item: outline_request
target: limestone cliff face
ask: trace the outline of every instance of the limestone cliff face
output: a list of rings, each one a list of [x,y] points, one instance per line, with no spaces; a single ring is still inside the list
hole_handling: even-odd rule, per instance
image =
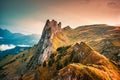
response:
[[[53,45],[52,40],[54,35],[60,32],[61,32],[61,22],[58,23],[54,20],[51,21],[47,20],[44,28],[42,34],[40,41],[38,42],[36,52],[30,61],[27,67],[30,69],[35,69],[37,66],[41,64],[50,57],[51,52],[52,54]]]

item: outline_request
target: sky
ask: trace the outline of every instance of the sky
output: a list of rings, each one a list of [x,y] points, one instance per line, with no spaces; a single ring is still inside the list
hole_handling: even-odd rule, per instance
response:
[[[51,20],[53,19],[59,22],[62,22],[62,27],[68,26],[68,25],[73,28],[84,25],[99,24],[105,24],[119,26],[120,24],[120,0],[0,0],[0,28],[2,28],[10,30],[10,31],[15,33],[32,34],[41,34],[44,26],[47,19]]]

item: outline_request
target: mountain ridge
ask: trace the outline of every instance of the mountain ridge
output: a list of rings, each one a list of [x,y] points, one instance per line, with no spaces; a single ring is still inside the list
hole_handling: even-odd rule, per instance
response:
[[[34,69],[39,65],[43,63],[43,62],[49,58],[52,52],[53,44],[52,46],[52,41],[53,37],[56,33],[61,31],[61,25],[60,21],[57,25],[57,22],[54,20],[51,21],[47,20],[44,28],[42,34],[41,39],[39,40],[36,52],[33,57],[30,63],[30,65],[28,65],[28,68],[30,68]]]
[[[38,40],[39,40],[39,36],[36,34],[26,35],[19,33],[13,33],[6,29],[4,29],[0,28],[0,33],[1,31],[0,38],[1,36],[0,43],[1,44],[11,44],[18,45],[22,44],[26,45],[24,44],[28,45],[32,45],[37,44]],[[28,42],[26,39],[30,39],[31,41]]]
[[[10,70],[9,68],[12,64],[16,64],[19,60],[22,65],[18,64],[19,68],[18,70],[23,72],[18,72],[18,75],[16,74],[20,79],[25,80],[51,80],[74,80],[72,79],[80,80],[78,79],[85,80],[97,80],[120,79],[119,75],[120,73],[119,69],[120,69],[118,65],[120,60],[119,55],[119,49],[120,47],[119,42],[120,44],[119,37],[119,29],[116,30],[116,27],[105,25],[91,25],[86,27],[82,26],[74,29],[71,29],[69,26],[65,28],[61,28],[61,23],[62,22],[58,23],[54,20],[51,21],[47,20],[45,25],[43,31],[41,38],[38,43],[35,47],[28,50],[27,51],[24,55],[25,56],[21,55],[24,53],[19,54],[19,56],[24,56],[19,58],[15,58],[16,60],[10,64],[7,65],[3,67],[4,70],[6,66],[6,73]],[[108,47],[104,49],[104,45],[105,47],[108,39],[110,42]],[[108,51],[109,49],[109,56],[111,53],[111,57],[106,55],[106,50]],[[27,61],[23,61],[24,59],[24,58],[28,60]],[[24,66],[21,62],[21,61],[25,62],[24,63]],[[6,76],[10,76],[10,73],[7,75]],[[14,78],[16,76],[12,76],[14,80]],[[31,52],[30,53],[32,54],[27,54],[27,53]],[[115,64],[112,62],[114,60]],[[17,72],[16,67],[14,66]],[[26,58],[26,56],[27,55],[28,58]],[[109,46],[109,45],[113,45],[111,46]]]
[[[36,74],[32,73],[35,75],[37,75],[33,78],[40,80],[47,80],[52,78],[56,80],[56,78],[56,77],[52,75],[55,74],[54,72],[64,69],[64,67],[68,65],[72,62],[76,64],[77,63],[83,64],[80,66],[86,66],[85,69],[90,67],[90,71],[92,66],[93,69],[91,70],[94,71],[94,66],[104,66],[106,70],[103,72],[108,72],[107,74],[109,74],[109,70],[110,69],[114,70],[113,71],[113,73],[110,73],[114,75],[116,79],[120,79],[118,75],[119,75],[119,72],[116,66],[108,59],[95,50],[89,46],[87,45],[90,43],[85,41],[90,41],[86,39],[88,38],[81,39],[80,40],[78,35],[78,38],[79,42],[77,42],[77,40],[73,38],[71,38],[75,40],[75,42],[71,40],[67,40],[68,43],[69,41],[69,45],[74,45],[74,46],[70,48],[72,49],[73,47],[73,51],[69,53],[69,51],[67,54],[66,50],[69,49],[69,46],[63,47],[66,45],[64,45],[56,48],[57,52],[55,51],[52,52],[54,53],[50,55],[55,55],[52,57],[50,56],[48,59],[44,60],[42,64],[37,67],[37,72]],[[83,32],[87,32],[86,29],[87,27],[89,31],[89,27],[90,28],[97,29],[95,30],[99,32],[96,34],[99,35],[98,33],[105,33],[107,35],[105,32],[106,32],[107,29],[114,29],[114,27],[108,27],[108,26],[104,24],[102,25],[91,25],[96,27],[90,27],[88,26],[84,27],[80,27],[73,29],[72,29],[68,26],[62,29],[62,33],[60,33],[64,35],[68,38],[66,39],[70,39],[71,37],[75,37],[77,35],[78,31]],[[97,74],[97,73],[92,73],[97,76],[96,80],[98,78],[99,80],[104,79],[114,79],[109,75],[110,76],[109,77],[105,77],[102,75],[99,76]],[[72,78],[68,77],[68,79],[66,79],[66,76],[65,76],[61,78],[59,77],[63,75],[64,75],[65,72],[61,73],[58,73],[58,77],[59,76],[57,79],[62,79],[70,80],[74,79],[74,78]],[[51,68],[54,70],[52,74],[51,72],[51,75],[48,75],[48,78],[44,76],[41,76],[44,75],[51,70]],[[85,73],[86,76],[88,76],[88,79],[95,79],[91,73],[88,74],[91,75],[92,78],[91,78]],[[34,76],[32,75],[26,76],[26,75],[22,78],[26,80],[27,78],[25,77]],[[52,23],[52,26],[52,27],[57,28],[55,27],[56,23],[56,20],[54,25],[54,23]],[[99,69],[99,67],[97,67],[98,73],[102,73],[103,74]],[[56,42],[55,40],[60,40],[60,38],[58,39],[56,39],[52,42],[54,44]],[[56,37],[60,35],[56,35],[52,38],[54,39]],[[81,36],[84,36],[85,38],[85,35],[91,35],[89,34],[85,34]],[[99,39],[99,37],[102,38],[100,37],[102,36],[97,36],[95,37]],[[90,33],[93,32],[94,34],[93,30],[90,29],[91,30]],[[51,23],[51,22],[47,21],[50,25]],[[86,78],[84,77],[83,77],[83,80]],[[79,80],[78,79],[78,78],[75,78],[75,79]],[[55,34],[59,34],[57,33],[55,32]],[[104,75],[108,76],[108,75],[105,74]],[[51,30],[54,31],[54,30],[55,29]],[[55,70],[56,68],[58,70]],[[79,75],[75,76],[78,77],[78,76]],[[44,30],[43,33],[44,35]],[[70,35],[68,34],[71,33]],[[58,58],[57,60],[55,59]],[[40,76],[41,73],[42,75]],[[47,29],[49,29],[48,27]],[[94,37],[93,35],[92,37]],[[93,40],[92,38],[91,40]],[[57,45],[59,45],[58,43]],[[47,69],[46,67],[47,65]],[[54,67],[55,69],[53,69]],[[114,73],[115,71],[115,75]],[[73,75],[75,75],[74,73]],[[101,76],[101,78],[99,77]],[[87,40],[84,40],[85,39]],[[62,57],[64,58],[61,58]],[[43,73],[44,72],[46,73]],[[57,74],[56,75],[57,77]]]
[[[105,57],[97,52],[88,45],[86,43],[82,42],[79,45],[78,43],[72,46],[61,47],[57,50],[58,51],[54,53],[53,52],[54,56],[52,55],[44,64],[39,66],[36,70],[36,73],[26,74],[23,76],[23,80],[31,79],[46,80],[52,79],[57,80],[64,80],[62,79],[69,80],[75,80],[73,79],[80,80],[78,79],[84,80],[88,79],[93,80],[101,80],[106,79],[104,80],[111,79],[120,79],[119,74],[120,74],[118,68]],[[80,48],[77,51],[76,46],[77,44],[77,48]],[[91,51],[86,51],[89,50]],[[62,51],[63,49],[63,53]],[[83,53],[84,51],[84,55]],[[60,57],[61,55],[61,59]],[[64,52],[65,51],[67,52]],[[47,74],[49,75],[46,75]],[[36,76],[33,76],[34,75]]]

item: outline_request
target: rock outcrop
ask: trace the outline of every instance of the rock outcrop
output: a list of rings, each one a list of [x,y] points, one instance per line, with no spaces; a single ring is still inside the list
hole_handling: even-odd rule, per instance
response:
[[[31,69],[31,70],[36,68],[37,66],[41,64],[50,57],[51,54],[53,49],[53,44],[52,40],[54,35],[60,32],[61,32],[61,22],[58,23],[54,20],[51,21],[47,20],[44,28],[42,34],[41,38],[37,45],[38,45],[36,51],[36,52],[30,61],[27,66],[27,68]]]

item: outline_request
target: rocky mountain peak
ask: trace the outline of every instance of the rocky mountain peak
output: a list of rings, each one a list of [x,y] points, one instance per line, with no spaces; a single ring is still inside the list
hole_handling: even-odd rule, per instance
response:
[[[54,33],[59,32],[61,29],[61,22],[57,23],[57,21],[53,20],[52,21],[48,20],[47,19],[46,24],[44,28],[44,30],[51,30],[53,34]]]
[[[50,56],[52,52],[53,48],[53,41],[52,40],[54,35],[57,33],[61,32],[61,22],[57,23],[57,21],[53,20],[52,21],[48,20],[47,20],[44,28],[42,34],[41,38],[38,43],[37,46],[37,47],[36,51],[34,55],[28,64],[28,68],[30,69],[34,69],[39,65],[41,64],[48,59],[49,59]]]
[[[67,26],[62,29],[64,30],[69,30],[73,29],[69,26]]]

